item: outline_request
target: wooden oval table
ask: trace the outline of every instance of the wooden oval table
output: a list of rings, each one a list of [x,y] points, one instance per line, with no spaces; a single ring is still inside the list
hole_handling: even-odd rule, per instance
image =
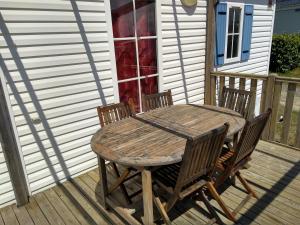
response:
[[[245,119],[238,113],[228,109],[209,105],[190,105],[176,105],[164,108],[161,108],[126,119],[111,124],[101,129],[94,134],[91,140],[91,145],[92,149],[98,156],[99,160],[100,178],[104,182],[101,182],[103,205],[106,206],[106,199],[107,193],[105,160],[112,161],[122,165],[137,167],[142,168],[142,181],[144,209],[144,224],[153,224],[152,182],[151,177],[150,167],[159,166],[180,162],[184,153],[186,141],[186,136],[195,136],[220,126],[226,122],[230,125],[227,137],[237,134],[242,129],[245,124]]]

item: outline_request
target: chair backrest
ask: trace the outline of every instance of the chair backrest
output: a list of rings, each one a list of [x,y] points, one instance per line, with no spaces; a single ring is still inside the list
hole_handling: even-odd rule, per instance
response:
[[[97,109],[98,114],[100,122],[101,127],[105,127],[104,126],[109,124],[129,117],[133,115],[134,115],[134,113],[129,104],[125,103],[115,103],[117,104],[113,104],[105,106],[98,106]]]
[[[233,110],[241,114],[244,118],[249,118],[251,112],[249,112],[251,103],[252,103],[253,93],[250,91],[236,89],[224,87],[223,86],[222,95],[219,102],[219,106],[228,108]]]
[[[267,123],[268,119],[269,118],[272,111],[270,108],[267,111],[252,119],[246,122],[246,124],[243,130],[235,151],[232,161],[233,166],[238,165],[243,166],[239,163],[244,160],[246,164],[246,162],[244,159],[250,156],[253,152]]]
[[[172,105],[173,105],[171,90],[168,90],[168,91],[160,93],[147,95],[143,95],[142,97],[142,101],[143,111],[145,112],[158,108],[166,107]]]
[[[206,175],[210,176],[214,170],[217,160],[221,152],[229,126],[227,123],[217,128],[212,130],[196,138],[189,138],[187,141],[182,163],[180,169],[175,188],[175,192],[180,192],[184,186],[196,180],[202,176]]]

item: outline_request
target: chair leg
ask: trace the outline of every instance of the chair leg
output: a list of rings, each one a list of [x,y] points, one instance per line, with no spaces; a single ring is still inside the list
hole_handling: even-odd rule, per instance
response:
[[[206,198],[204,193],[203,190],[200,190],[199,193],[199,197],[202,202],[203,202],[210,213],[213,217],[214,218],[210,220],[206,225],[210,224],[214,224],[214,223],[218,222],[218,224],[222,224],[223,223],[212,206],[211,205],[207,198]]]
[[[227,217],[231,220],[235,222],[236,220],[234,215],[228,208],[216,190],[212,182],[208,182],[207,185],[207,187],[212,196],[218,203],[223,210]]]
[[[166,211],[168,212],[174,205],[178,199],[179,198],[174,195],[171,196],[171,197],[167,202],[165,206]]]
[[[170,222],[169,216],[168,216],[164,206],[163,205],[158,197],[156,197],[153,193],[153,200],[157,208],[163,219],[165,223],[165,224],[170,225],[171,225],[171,220]]]
[[[114,190],[120,186],[122,192],[128,204],[131,204],[132,202],[129,196],[125,186],[123,183],[124,181],[128,176],[130,174],[130,170],[126,169],[122,174],[121,177],[119,171],[115,163],[112,163],[114,171],[115,171],[117,178],[116,182],[111,186],[108,192],[109,194],[113,192]]]
[[[258,199],[258,197],[254,191],[249,185],[247,181],[242,177],[240,172],[238,171],[236,174],[236,175],[244,187],[248,192],[249,193],[255,198]]]

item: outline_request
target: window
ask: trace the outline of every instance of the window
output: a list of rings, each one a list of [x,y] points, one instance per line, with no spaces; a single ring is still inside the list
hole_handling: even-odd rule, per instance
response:
[[[242,40],[243,22],[243,5],[239,4],[227,4],[227,18],[226,31],[225,58],[225,63],[240,61],[241,57],[241,44]]]
[[[157,54],[156,45],[157,45],[156,28],[155,0],[110,0],[113,31],[114,46],[116,62],[117,74],[120,102],[129,102],[134,105],[137,112],[141,111],[141,94],[150,94],[158,92]]]
[[[251,43],[252,32],[253,16],[254,6],[250,4],[234,3],[225,3],[221,2],[216,5],[216,32],[215,55],[215,66],[221,66],[225,63],[229,63],[241,61],[246,61],[250,59]]]

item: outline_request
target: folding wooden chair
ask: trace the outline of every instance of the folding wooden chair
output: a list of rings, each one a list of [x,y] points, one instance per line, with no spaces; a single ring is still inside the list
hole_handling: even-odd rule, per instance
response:
[[[219,106],[231,109],[241,114],[244,118],[249,119],[251,115],[254,112],[251,112],[251,107],[250,107],[253,102],[253,98],[254,96],[252,92],[250,91],[236,89],[224,87],[223,88],[221,97],[219,101]]]
[[[126,103],[115,103],[117,104],[113,104],[106,106],[101,106],[97,107],[97,110],[100,122],[101,127],[103,127],[107,125],[123,119],[128,118],[134,115],[134,111],[130,105]],[[131,203],[131,198],[134,196],[129,196],[125,186],[124,183],[125,182],[136,176],[140,172],[135,169],[136,168],[127,167],[121,175],[116,164],[112,162],[112,166],[116,174],[117,178],[117,179],[113,185],[109,188],[108,193],[109,194],[111,193],[119,187],[120,187],[122,192],[123,192],[125,198],[128,203]]]
[[[224,86],[222,90],[222,93],[219,102],[219,106],[231,109],[241,114],[245,119],[249,119],[251,118],[253,114],[251,104],[253,104],[253,97],[255,97],[255,95],[250,91],[228,88]],[[226,138],[225,143],[228,147],[229,148],[237,144],[237,140],[238,134],[235,134],[235,136],[229,137]]]
[[[218,171],[217,175],[215,178],[215,183],[209,183],[210,188],[214,190],[214,186],[218,186],[224,183],[227,179],[236,175],[248,193],[247,197],[241,202],[233,212],[230,211],[222,200],[219,194],[215,191],[213,195],[212,195],[219,204],[224,211],[228,218],[235,222],[235,216],[245,203],[249,200],[251,196],[257,198],[257,196],[251,188],[247,182],[242,176],[240,170],[244,168],[246,163],[251,159],[250,157],[254,150],[257,144],[266,124],[271,113],[271,109],[268,109],[266,112],[249,121],[247,121],[240,138],[238,143],[236,149],[231,149],[228,151],[218,159],[217,166],[216,170]]]
[[[184,155],[181,163],[161,167],[153,172],[153,178],[155,183],[171,195],[163,205],[158,197],[154,197],[154,201],[166,224],[171,224],[167,213],[174,205],[178,201],[206,186],[207,183],[210,182],[213,171],[214,171],[215,165],[220,154],[229,126],[228,124],[224,124],[224,125],[197,137],[186,137],[187,139]]]
[[[168,91],[160,93],[148,95],[142,95],[142,101],[143,111],[145,112],[158,108],[166,107],[172,105],[173,105],[171,90],[168,90]]]

